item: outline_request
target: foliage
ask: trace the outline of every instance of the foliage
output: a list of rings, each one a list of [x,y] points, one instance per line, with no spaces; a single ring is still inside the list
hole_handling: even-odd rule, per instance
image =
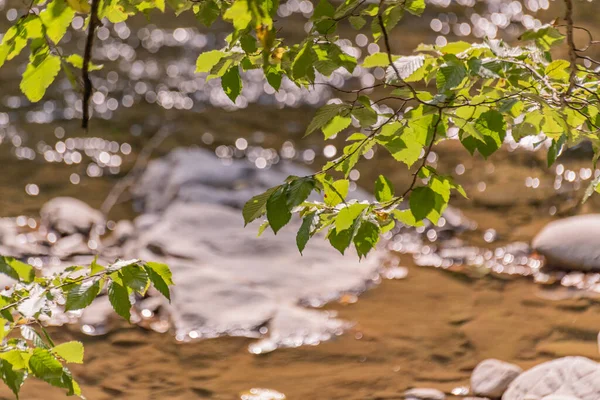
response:
[[[328,76],[340,68],[351,74],[356,67],[386,69],[385,77],[371,86],[353,90],[337,89],[350,95],[351,101],[329,103],[317,111],[305,134],[322,132],[325,140],[344,134],[347,143],[342,155],[309,177],[289,177],[286,182],[250,200],[242,211],[246,223],[267,216],[259,232],[269,227],[276,233],[292,220],[293,213],[303,218],[296,240],[301,252],[312,236],[323,230],[332,245],[342,253],[353,244],[362,257],[376,245],[379,234],[394,227],[396,221],[410,225],[420,225],[425,218],[435,224],[446,208],[453,192],[466,195],[460,186],[427,164],[427,158],[434,145],[454,134],[471,154],[478,153],[487,158],[499,149],[508,133],[517,140],[525,136],[542,135],[552,141],[548,151],[548,165],[552,164],[563,148],[585,139],[590,140],[597,150],[600,120],[598,72],[593,67],[600,64],[584,53],[595,43],[586,29],[573,26],[571,0],[566,0],[565,25],[546,25],[523,33],[517,46],[498,40],[485,40],[481,43],[455,42],[443,46],[421,45],[409,56],[393,54],[388,33],[408,14],[420,16],[425,10],[425,0],[382,0],[377,3],[362,0],[318,1],[310,18],[310,29],[301,43],[288,43],[278,35],[285,27],[284,22],[274,20],[279,3],[275,0],[169,0],[168,4],[176,13],[193,12],[200,23],[209,26],[220,18],[233,27],[224,48],[199,54],[196,72],[206,74],[206,80],[220,79],[224,92],[234,102],[242,90],[241,72],[261,68],[267,81],[277,91],[284,78],[309,89],[317,83],[319,75]],[[88,72],[94,69],[89,56],[97,20],[117,23],[139,13],[147,14],[153,10],[165,11],[165,0],[90,0],[52,0],[48,2],[33,0],[28,10],[5,34],[0,45],[0,67],[30,46],[30,59],[21,81],[21,90],[32,101],[39,101],[61,69],[78,86],[72,68],[81,68],[84,85],[84,126],[87,126],[87,100],[91,93]],[[385,176],[375,182],[376,200],[370,203],[347,200],[349,182],[347,178],[362,156],[375,147],[384,148],[399,162],[414,170],[412,183],[398,194]],[[340,47],[336,31],[346,20],[356,30],[367,29],[384,50],[359,60]],[[65,55],[58,45],[76,14],[85,14],[90,22],[86,52],[83,58],[78,54]],[[584,30],[591,38],[584,49],[576,49],[573,38],[574,29]],[[570,59],[553,59],[553,48],[566,45]],[[82,303],[97,292],[96,286],[80,292]],[[366,95],[376,88],[388,92],[378,99]],[[124,298],[124,292],[115,285],[110,298]],[[313,191],[322,201],[310,201]],[[585,60],[589,68],[581,65],[580,60]]]
[[[43,325],[56,313],[86,309],[103,290],[108,290],[110,303],[116,312],[125,319],[130,320],[131,299],[135,294],[144,295],[151,285],[169,299],[169,286],[173,284],[167,265],[137,260],[120,260],[108,266],[101,266],[95,260],[90,267],[74,266],[50,276],[35,276],[35,268],[10,257],[0,257],[0,272],[18,281],[14,286],[5,288],[0,294],[0,377],[18,399],[20,389],[26,379],[32,376],[65,390],[68,395],[76,395],[82,397],[81,389],[66,365],[70,363],[82,364],[84,359],[84,350],[82,342],[72,341],[56,345]]]

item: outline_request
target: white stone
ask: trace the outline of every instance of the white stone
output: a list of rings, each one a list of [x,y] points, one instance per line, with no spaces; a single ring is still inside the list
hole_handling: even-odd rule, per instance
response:
[[[471,391],[476,395],[495,398],[500,398],[513,380],[523,372],[519,366],[501,361],[496,359],[488,359],[479,363],[475,368],[471,376]]]
[[[442,391],[436,389],[428,388],[415,388],[408,390],[404,393],[405,399],[410,400],[414,399],[415,400],[445,400],[446,396]]]
[[[100,225],[104,223],[104,218],[102,214],[85,203],[77,199],[69,197],[56,197],[44,204],[40,212],[42,220],[42,225],[59,233],[68,235],[80,232],[83,233],[88,233],[93,225]]]
[[[532,248],[545,257],[549,267],[571,270],[592,271],[600,271],[600,214],[591,214],[571,217],[554,221],[545,226],[535,237],[532,242]]]
[[[600,364],[583,357],[565,357],[541,364],[523,373],[512,382],[501,400],[600,400]]]

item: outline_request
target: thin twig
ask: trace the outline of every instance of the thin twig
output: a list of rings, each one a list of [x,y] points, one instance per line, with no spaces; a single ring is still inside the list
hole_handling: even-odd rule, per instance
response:
[[[573,7],[572,0],[564,0],[566,8],[565,18],[566,22],[567,43],[569,48],[569,57],[571,65],[570,77],[569,78],[570,83],[566,93],[567,96],[571,94],[575,86],[576,82],[576,74],[577,70],[576,66],[577,60],[577,50],[575,46],[574,39]]]
[[[101,23],[98,17],[99,0],[92,0],[91,5],[91,9],[89,19],[89,24],[82,68],[82,77],[84,85],[82,116],[82,128],[86,130],[88,129],[89,117],[89,102],[93,89],[91,80],[89,74],[89,68],[91,60],[96,27]]]

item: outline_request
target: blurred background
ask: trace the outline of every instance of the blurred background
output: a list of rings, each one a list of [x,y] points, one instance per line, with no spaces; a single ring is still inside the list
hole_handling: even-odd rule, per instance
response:
[[[583,144],[564,153],[549,170],[538,138],[510,141],[488,161],[472,156],[455,140],[436,146],[428,161],[464,186],[470,199],[456,199],[438,225],[390,231],[377,254],[359,264],[355,255],[339,256],[317,237],[308,245],[311,250],[303,259],[296,253],[293,228],[279,236],[255,239],[256,226],[243,229],[240,208],[246,199],[293,174],[307,174],[341,152],[343,137],[325,143],[317,136],[302,138],[316,107],[344,94],[322,84],[307,92],[285,80],[277,93],[265,82],[261,70],[243,74],[244,89],[234,105],[223,92],[219,82],[194,73],[198,53],[223,46],[228,26],[219,22],[207,30],[189,12],[177,17],[168,11],[99,27],[93,57],[104,68],[93,72],[92,120],[87,134],[80,128],[81,97],[64,75],[59,77],[39,103],[29,103],[18,88],[27,61],[23,55],[0,68],[0,217],[0,250],[23,258],[42,270],[87,261],[97,252],[105,262],[127,256],[164,260],[174,269],[176,286],[173,305],[160,304],[155,298],[138,299],[134,327],[117,321],[100,300],[87,315],[65,315],[49,323],[68,327],[55,329],[58,340],[76,337],[86,345],[85,365],[72,368],[88,399],[283,399],[392,399],[414,386],[434,387],[456,397],[467,394],[471,369],[484,358],[495,357],[527,367],[568,354],[600,359],[596,340],[600,322],[598,274],[578,272],[540,273],[541,260],[530,249],[530,241],[550,220],[595,211],[600,203],[597,196],[581,207],[582,192],[600,172],[592,167],[590,146]],[[410,54],[419,43],[444,44],[454,40],[478,41],[487,36],[517,43],[519,34],[562,15],[562,2],[543,0],[431,0],[422,19],[407,15],[393,32],[391,44],[395,54]],[[408,186],[412,175],[382,152],[370,151],[351,174],[353,197],[366,198],[378,174],[385,173],[398,189]],[[278,13],[282,36],[292,42],[302,40],[315,4],[308,0],[282,0]],[[343,25],[339,43],[345,51],[362,57],[380,51],[368,34]],[[370,85],[385,75],[383,69],[358,69],[351,75],[341,71],[320,80],[341,88]],[[61,45],[66,53],[82,53],[86,35],[83,18],[77,16]],[[576,24],[598,33],[597,3],[576,0]],[[17,0],[0,0],[0,32],[4,32],[28,7]],[[60,399],[63,393],[31,380],[23,387],[23,399]],[[0,387],[0,395],[10,399],[9,391]],[[71,196],[83,203],[62,199]]]

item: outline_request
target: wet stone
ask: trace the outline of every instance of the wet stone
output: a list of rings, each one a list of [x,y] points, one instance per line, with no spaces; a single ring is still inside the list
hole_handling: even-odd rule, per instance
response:
[[[494,359],[487,359],[478,364],[473,371],[471,378],[471,389],[474,394],[487,397],[498,398],[505,392],[511,382],[521,374],[522,370],[519,366]]]
[[[42,220],[42,225],[51,231],[55,231],[63,235],[69,235],[77,233],[81,233],[88,234],[93,225],[100,225],[104,224],[104,218],[102,214],[85,203],[77,199],[69,197],[56,197],[44,204],[40,212]]]
[[[542,229],[532,241],[532,248],[546,258],[546,267],[558,269],[585,271],[600,271],[600,214],[591,214],[571,217],[551,222]]]
[[[501,400],[598,400],[600,396],[600,364],[583,357],[565,357],[541,364],[523,373],[512,382]]]
[[[445,400],[446,396],[442,391],[436,389],[428,388],[415,388],[408,390],[404,393],[405,399],[410,400]]]

